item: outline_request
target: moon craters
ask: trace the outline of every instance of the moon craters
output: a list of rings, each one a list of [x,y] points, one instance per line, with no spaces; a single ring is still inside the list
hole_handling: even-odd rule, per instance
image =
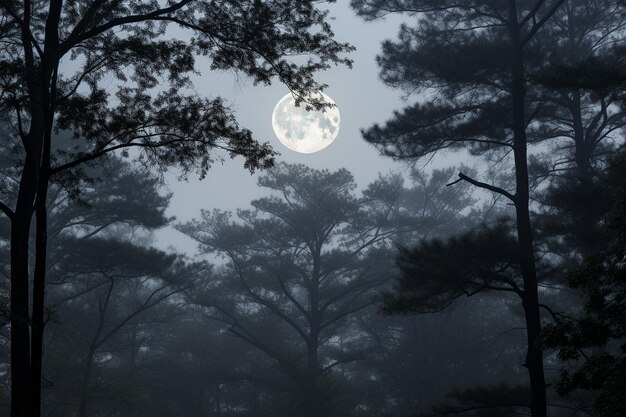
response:
[[[306,111],[304,104],[296,108],[295,100],[291,94],[287,94],[277,103],[272,116],[272,127],[277,137],[285,146],[294,151],[302,153],[312,153],[320,151],[330,145],[338,135],[340,122],[340,114],[336,105],[323,111]],[[322,93],[324,100],[330,103],[335,104],[331,98]]]

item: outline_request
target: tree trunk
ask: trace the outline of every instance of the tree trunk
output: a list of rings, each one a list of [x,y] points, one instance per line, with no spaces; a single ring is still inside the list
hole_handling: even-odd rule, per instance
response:
[[[79,417],[85,417],[86,415],[87,406],[89,391],[89,382],[91,377],[91,373],[93,364],[93,358],[95,354],[95,348],[91,345],[87,356],[80,389]]]
[[[11,332],[11,417],[23,417],[30,416],[31,372],[31,350],[29,306],[29,269],[28,265],[30,228],[36,192],[39,170],[37,158],[33,157],[32,153],[28,152],[25,161],[19,187],[15,213],[11,222],[11,305],[10,310]]]
[[[309,371],[313,372],[317,371],[319,366],[318,359],[319,331],[316,329],[311,328],[309,334],[309,339],[307,342],[307,364]]]
[[[319,365],[318,360],[319,335],[322,318],[322,314],[320,311],[320,297],[319,293],[320,277],[321,253],[321,245],[316,244],[315,249],[312,253],[313,263],[313,267],[310,285],[308,289],[309,293],[309,333],[306,341],[307,345],[307,366],[309,371],[313,374],[317,371]]]
[[[586,140],[584,128],[582,120],[581,97],[580,90],[575,89],[572,94],[572,106],[571,110],[573,126],[575,146],[575,159],[577,176],[580,181],[586,184],[591,184],[593,175],[591,162],[593,155],[593,147],[588,144]]]
[[[47,171],[48,165],[44,163],[43,174],[40,179],[35,205],[36,224],[35,251],[35,265],[33,279],[33,297],[31,339],[31,412],[33,417],[41,416],[41,388],[43,360],[44,311],[45,307],[45,281],[47,262],[47,207],[46,203],[48,187]],[[49,138],[44,143],[44,159],[49,160]]]
[[[538,296],[538,284],[529,209],[529,182],[528,175],[525,99],[526,90],[523,59],[523,48],[517,16],[516,0],[510,0],[510,31],[513,50],[511,95],[512,99],[515,171],[516,183],[515,203],[519,259],[524,284],[523,305],[527,330],[527,353],[524,367],[528,368],[530,383],[531,417],[547,417],[547,409],[546,388],[542,352],[537,342],[541,329],[541,323]]]
[[[45,204],[40,208],[38,203],[36,210],[36,254],[35,267],[33,281],[33,299],[32,316],[31,339],[31,411],[33,416],[41,416],[41,388],[43,357],[44,308],[45,286],[46,251],[47,239],[47,216]]]
[[[28,238],[30,226],[30,216],[26,213],[17,212],[12,222],[11,229],[11,298],[10,311],[11,333],[11,417],[26,417],[28,413],[30,384],[30,342],[29,319],[29,290],[28,267]]]

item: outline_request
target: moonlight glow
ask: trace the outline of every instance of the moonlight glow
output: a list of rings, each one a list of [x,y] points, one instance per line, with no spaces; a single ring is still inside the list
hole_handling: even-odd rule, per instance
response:
[[[272,115],[272,127],[279,140],[288,148],[294,151],[307,154],[317,152],[329,146],[338,135],[340,122],[340,114],[337,106],[321,111],[306,111],[304,103],[299,107],[295,107],[295,100],[291,94],[286,94],[277,104]],[[324,100],[329,103],[335,104],[331,98],[322,93]]]

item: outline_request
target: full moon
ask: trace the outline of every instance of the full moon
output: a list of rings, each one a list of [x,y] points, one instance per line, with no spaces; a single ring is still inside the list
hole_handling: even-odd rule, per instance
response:
[[[338,134],[340,122],[340,114],[336,105],[323,111],[307,111],[304,104],[297,108],[295,104],[295,100],[291,94],[287,94],[275,106],[272,116],[272,127],[278,139],[289,149],[301,153],[309,154],[317,152],[327,147],[334,141]],[[321,93],[325,102],[335,104],[333,100],[325,94]]]

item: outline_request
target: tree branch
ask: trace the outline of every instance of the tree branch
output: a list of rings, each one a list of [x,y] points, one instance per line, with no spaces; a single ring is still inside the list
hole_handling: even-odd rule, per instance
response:
[[[285,283],[278,272],[274,272],[277,278],[280,286],[286,296],[299,311],[310,321],[310,315],[307,311],[295,298],[291,292],[287,287]]]
[[[536,14],[541,7],[545,2],[547,0],[539,0],[531,10],[522,20],[518,25],[520,29],[524,27],[526,23],[535,17]]]
[[[29,26],[26,21],[23,20],[15,11],[11,9],[10,4],[7,0],[2,0],[1,3],[4,7],[7,12],[21,27],[23,32],[28,34],[28,38],[36,50],[41,59],[43,56],[43,51],[41,47],[32,33]]]
[[[155,148],[162,147],[189,140],[189,141],[193,141],[193,139],[188,139],[181,138],[153,143],[147,143],[129,142],[113,146],[88,154],[82,156],[74,160],[53,168],[49,169],[50,177],[65,170],[96,159],[108,153],[118,150],[132,147]]]
[[[14,215],[14,213],[5,203],[1,202],[0,203],[0,211],[1,211],[10,219],[12,219]]]
[[[135,23],[154,19],[155,18],[170,13],[175,12],[194,0],[181,0],[181,1],[165,8],[158,9],[146,14],[131,15],[114,19],[104,24],[84,32],[80,34],[73,31],[71,35],[63,42],[61,44],[59,48],[59,56],[64,55],[73,47],[81,42],[96,36],[106,31],[115,27],[131,23]],[[77,26],[75,30],[79,27]]]
[[[530,31],[522,41],[521,44],[522,47],[531,40],[536,33],[556,12],[564,2],[566,0],[557,0],[553,6],[540,21],[533,25]]]
[[[480,188],[483,188],[493,192],[497,193],[506,197],[514,203],[516,203],[516,197],[512,194],[502,188],[478,181],[460,172],[458,173],[459,179],[446,185],[450,186],[464,180]]]
[[[241,268],[235,260],[235,264],[237,269],[237,273],[236,273],[246,292],[254,300],[259,304],[267,308],[291,326],[303,339],[303,340],[308,341],[308,336],[304,330],[290,317],[286,314],[278,307],[274,304],[267,300],[263,297],[255,293],[246,282]]]

